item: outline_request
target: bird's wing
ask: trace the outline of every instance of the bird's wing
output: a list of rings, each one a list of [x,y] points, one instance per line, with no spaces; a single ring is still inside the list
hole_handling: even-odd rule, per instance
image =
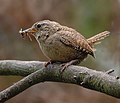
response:
[[[56,33],[58,36],[61,42],[65,44],[65,45],[73,48],[79,51],[85,52],[93,56],[94,58],[94,54],[93,51],[94,51],[92,47],[88,44],[87,40],[79,33],[76,31],[64,31],[62,30]]]

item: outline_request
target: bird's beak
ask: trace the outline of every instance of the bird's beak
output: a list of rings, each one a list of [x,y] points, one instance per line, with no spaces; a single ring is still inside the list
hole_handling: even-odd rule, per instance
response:
[[[33,34],[37,32],[37,29],[33,28],[29,28],[23,31],[24,32],[29,33],[33,33]]]
[[[20,29],[19,33],[21,34],[23,38],[26,36],[28,36],[30,40],[32,40],[31,37],[31,35],[35,36],[35,34],[38,30],[36,28],[30,27],[32,28],[29,28],[25,30]]]

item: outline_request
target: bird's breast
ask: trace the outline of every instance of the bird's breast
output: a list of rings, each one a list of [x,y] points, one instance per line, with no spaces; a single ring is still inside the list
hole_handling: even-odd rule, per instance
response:
[[[66,62],[76,59],[81,58],[80,56],[81,54],[82,53],[72,48],[65,45],[58,40],[54,38],[55,39],[51,39],[46,41],[39,44],[42,51],[46,57],[50,59],[55,61]],[[82,55],[83,57],[83,54]]]

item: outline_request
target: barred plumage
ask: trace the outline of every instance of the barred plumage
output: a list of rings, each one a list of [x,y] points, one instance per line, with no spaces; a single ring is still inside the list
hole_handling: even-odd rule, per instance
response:
[[[69,62],[69,64],[74,63],[79,63],[84,60],[87,56],[89,54],[93,56],[94,58],[94,50],[93,45],[99,42],[106,37],[109,36],[110,31],[105,31],[94,36],[88,39],[87,39],[74,29],[70,28],[66,26],[63,26],[56,22],[48,20],[42,20],[44,21],[37,22],[30,28],[26,30],[22,31],[22,29],[21,28],[20,34],[22,34],[22,36],[26,35],[30,37],[30,35],[33,35],[35,37],[39,44],[41,49],[47,58],[48,58],[52,61],[67,62]],[[73,61],[75,62],[70,62]],[[67,65],[68,67],[68,64]]]

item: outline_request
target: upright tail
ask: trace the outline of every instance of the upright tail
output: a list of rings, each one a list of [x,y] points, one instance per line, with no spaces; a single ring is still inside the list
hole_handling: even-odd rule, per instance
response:
[[[108,35],[109,37],[110,32],[109,31],[105,31],[103,32],[102,32],[88,39],[87,38],[88,43],[92,46],[95,44],[101,43],[100,42],[100,41],[107,37]]]

